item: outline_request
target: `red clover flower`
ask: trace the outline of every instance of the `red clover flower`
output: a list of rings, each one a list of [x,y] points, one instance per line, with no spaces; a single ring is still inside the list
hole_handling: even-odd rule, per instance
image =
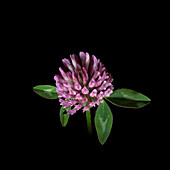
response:
[[[112,75],[107,72],[107,70],[99,59],[97,59],[94,55],[90,56],[89,53],[80,52],[78,57],[76,54],[70,55],[70,59],[68,59],[64,58],[62,61],[64,65],[63,70],[60,66],[59,70],[61,74],[62,75],[55,75],[54,78],[56,81],[57,90],[59,99],[60,105],[63,105],[63,108],[72,107],[74,107],[70,110],[67,110],[67,113],[72,115],[82,108],[83,108],[83,112],[88,111],[90,107],[94,107],[102,102],[103,97],[109,97],[113,90],[114,89],[112,84],[113,80],[111,76]]]

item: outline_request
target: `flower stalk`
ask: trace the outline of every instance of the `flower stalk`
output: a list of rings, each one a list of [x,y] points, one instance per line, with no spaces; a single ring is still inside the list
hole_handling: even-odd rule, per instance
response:
[[[92,127],[91,118],[91,114],[90,110],[88,111],[86,111],[86,117],[87,123],[87,127],[89,135],[93,134],[92,133]]]

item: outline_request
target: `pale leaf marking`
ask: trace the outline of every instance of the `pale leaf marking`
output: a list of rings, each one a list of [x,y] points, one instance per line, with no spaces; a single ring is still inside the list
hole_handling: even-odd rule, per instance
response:
[[[103,132],[105,132],[106,128],[107,120],[108,122],[109,114],[107,117],[105,121],[103,121],[103,119],[99,114],[99,121],[100,121]]]

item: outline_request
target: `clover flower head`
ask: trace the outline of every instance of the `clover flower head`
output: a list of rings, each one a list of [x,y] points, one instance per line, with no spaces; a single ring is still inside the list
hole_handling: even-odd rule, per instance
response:
[[[80,52],[78,57],[76,54],[70,55],[70,59],[68,59],[64,58],[62,61],[64,65],[63,68],[59,68],[61,75],[55,75],[54,78],[56,82],[56,89],[58,93],[60,105],[63,105],[63,108],[72,107],[71,110],[67,110],[67,113],[72,115],[82,108],[83,108],[83,112],[87,111],[92,107],[96,107],[94,106],[99,105],[104,97],[109,97],[113,90],[114,89],[112,84],[113,80],[111,76],[111,74],[109,74],[104,66],[101,61],[94,56],[95,55],[90,56],[89,53]]]

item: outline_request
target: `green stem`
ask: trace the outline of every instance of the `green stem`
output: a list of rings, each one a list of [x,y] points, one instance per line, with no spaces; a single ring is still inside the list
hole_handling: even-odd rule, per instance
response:
[[[90,110],[88,111],[86,111],[86,116],[87,124],[88,132],[91,136],[92,132],[92,128],[91,119],[91,115]]]

